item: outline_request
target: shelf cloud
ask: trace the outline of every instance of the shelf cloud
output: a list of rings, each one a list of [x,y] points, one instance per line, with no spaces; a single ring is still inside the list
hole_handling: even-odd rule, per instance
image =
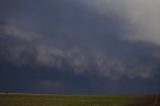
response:
[[[30,64],[34,65],[57,68],[59,70],[72,70],[73,73],[80,74],[86,74],[95,75],[112,79],[118,79],[124,77],[131,78],[140,78],[145,79],[154,77],[155,71],[160,63],[159,59],[160,47],[159,48],[160,40],[160,16],[159,12],[160,8],[160,2],[157,0],[133,0],[135,1],[121,0],[71,0],[66,1],[64,0],[58,1],[60,0],[33,1],[15,0],[16,3],[11,3],[14,1],[6,1],[2,0],[0,4],[5,6],[0,7],[2,13],[0,17],[0,52],[1,59],[12,63],[18,65]]]

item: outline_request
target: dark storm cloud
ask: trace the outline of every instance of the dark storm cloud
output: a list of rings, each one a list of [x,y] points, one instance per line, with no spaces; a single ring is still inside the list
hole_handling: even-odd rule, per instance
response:
[[[0,54],[1,58],[6,61],[18,65],[22,66],[28,64],[39,66],[43,66],[55,68],[58,68],[58,70],[63,70],[70,69],[73,73],[86,75],[85,74],[95,75],[112,79],[118,79],[123,77],[136,78],[149,78],[153,77],[155,73],[155,69],[159,66],[159,57],[160,50],[159,46],[155,46],[154,44],[144,43],[135,43],[124,40],[121,38],[126,34],[135,30],[132,24],[128,18],[127,19],[123,17],[125,15],[118,13],[121,9],[118,11],[116,7],[118,4],[114,2],[110,1],[95,2],[95,0],[91,3],[91,5],[89,1],[79,1],[67,0],[69,1],[61,0],[62,1],[56,0],[50,0],[44,1],[40,0],[35,1],[17,0],[13,1],[5,0],[0,1],[2,14],[1,16],[0,35],[1,40],[0,47],[1,52]],[[103,7],[99,7],[102,3]],[[114,6],[111,9],[112,4]],[[111,6],[108,6],[109,3]],[[122,5],[119,1],[120,5]],[[94,1],[96,4],[95,6]]]
[[[39,36],[37,33],[23,30],[24,29],[17,28],[13,26],[8,25],[6,26],[0,26],[1,33],[0,37],[5,38],[9,37],[10,38],[16,39],[19,40],[17,39],[24,40],[30,40],[34,39]]]

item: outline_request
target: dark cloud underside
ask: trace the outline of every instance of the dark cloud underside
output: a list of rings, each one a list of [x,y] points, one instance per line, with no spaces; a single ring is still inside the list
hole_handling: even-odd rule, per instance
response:
[[[155,21],[148,22],[148,18],[138,15],[136,8],[132,12],[130,9],[130,4],[134,9],[134,6],[138,1],[132,3],[124,0],[121,2],[117,2],[109,0],[107,1],[102,0],[98,2],[94,0],[92,2],[88,0],[84,1],[75,0],[45,0],[47,1],[40,0],[27,0],[0,0],[0,6],[0,69],[1,76],[0,83],[3,85],[0,89],[2,91],[9,90],[27,92],[36,92],[37,89],[43,87],[37,91],[40,92],[79,92],[89,92],[88,89],[92,88],[92,93],[97,91],[97,93],[102,91],[111,92],[127,92],[125,93],[134,92],[159,92],[158,87],[160,58],[160,47],[158,43],[157,30],[158,24],[153,24],[156,30],[148,30],[150,26],[146,28],[142,25],[147,25],[150,23],[155,23]],[[142,8],[150,10],[151,8],[146,6],[149,1],[147,0],[146,2],[142,0],[138,8],[143,4]],[[122,86],[128,84],[125,91],[117,90],[116,87],[122,89]],[[149,40],[151,35],[144,35],[144,29],[149,34],[153,34],[153,39]],[[132,90],[132,88],[137,83],[143,86],[137,86],[137,90]],[[133,15],[137,17],[135,22],[133,22]],[[156,4],[155,10],[150,11],[155,11],[159,9]],[[137,31],[136,26],[140,26],[140,30]],[[157,17],[153,13],[151,17]],[[129,13],[123,10],[128,9]],[[130,87],[131,81],[134,84]],[[148,86],[153,83],[153,87]],[[25,89],[27,85],[30,89]],[[146,20],[139,23],[142,19]],[[122,81],[122,85],[118,84]],[[97,83],[99,87],[95,87]],[[130,36],[135,34],[135,37]],[[141,9],[140,13],[144,11]],[[22,86],[18,88],[15,86]],[[76,86],[75,89],[71,87]],[[109,86],[108,90],[105,89]],[[156,0],[152,1],[156,3]],[[156,21],[160,20],[156,18]]]

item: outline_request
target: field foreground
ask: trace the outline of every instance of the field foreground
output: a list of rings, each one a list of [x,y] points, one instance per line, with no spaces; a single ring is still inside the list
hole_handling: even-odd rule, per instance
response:
[[[32,94],[0,94],[0,106],[160,106],[160,96],[156,96],[152,95],[148,96],[96,96],[78,95],[54,95],[48,94],[50,95]]]

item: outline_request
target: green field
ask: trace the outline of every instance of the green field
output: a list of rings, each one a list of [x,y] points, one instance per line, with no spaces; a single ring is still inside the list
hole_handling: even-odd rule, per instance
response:
[[[0,94],[0,106],[160,106],[160,102],[159,98],[160,96],[142,96],[144,95],[138,96],[98,96],[80,95],[57,95],[47,94],[49,95],[41,94]]]

